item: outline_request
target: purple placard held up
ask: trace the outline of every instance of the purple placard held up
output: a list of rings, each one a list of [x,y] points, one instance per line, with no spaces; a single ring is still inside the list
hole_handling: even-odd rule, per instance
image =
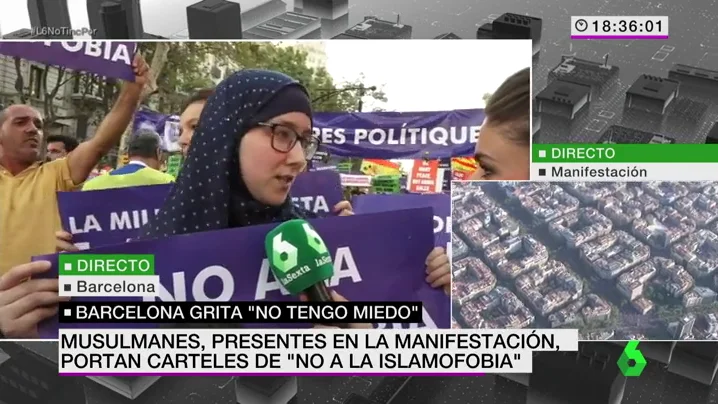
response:
[[[333,213],[333,207],[338,203],[344,199],[343,190],[341,183],[341,177],[339,172],[328,170],[316,171],[303,173],[296,178],[291,190],[292,198],[295,204],[323,216]]]
[[[132,63],[136,48],[136,43],[132,42],[100,41],[87,41],[83,42],[69,41],[54,42],[50,41],[41,41],[37,42],[0,42],[0,54],[13,57],[18,57],[42,63],[64,67],[73,70],[83,71],[109,77],[133,82],[135,78],[132,68]]]
[[[446,194],[384,194],[380,195],[360,195],[356,196],[352,199],[352,203],[355,213],[360,214],[374,213],[416,208],[431,207],[434,213],[434,229],[436,246],[445,248],[448,254],[450,254],[451,248],[451,202],[450,195]]]
[[[64,229],[73,234],[73,240],[80,249],[93,248],[125,242],[129,239],[137,237],[139,229],[151,219],[161,207],[172,185],[155,185],[151,186],[133,187],[105,190],[81,192],[58,192],[58,203]],[[291,190],[294,203],[318,214],[323,217],[331,214],[333,206],[343,199],[340,176],[338,172],[326,171],[302,173],[298,176]]]
[[[335,274],[329,285],[351,301],[420,301],[424,304],[423,323],[412,327],[448,328],[450,324],[450,299],[441,290],[433,289],[425,282],[425,259],[434,244],[432,232],[432,211],[426,208],[374,214],[320,219],[311,221],[331,251],[334,260]],[[162,286],[158,300],[167,301],[254,301],[258,300],[285,301],[297,298],[285,295],[269,270],[263,243],[267,234],[275,225],[263,225],[178,236],[155,240],[126,243],[94,249],[89,252],[112,254],[155,253],[155,274],[159,275]],[[56,318],[40,324],[41,338],[57,338],[58,324]],[[74,298],[73,301],[138,301],[142,298]],[[57,274],[57,254],[34,258],[49,260],[53,266],[51,273]],[[89,324],[62,324],[67,328],[88,328]],[[385,324],[379,328],[402,328],[407,325]],[[117,328],[117,325],[107,324],[95,328]],[[138,324],[131,328],[146,328],[154,326]]]

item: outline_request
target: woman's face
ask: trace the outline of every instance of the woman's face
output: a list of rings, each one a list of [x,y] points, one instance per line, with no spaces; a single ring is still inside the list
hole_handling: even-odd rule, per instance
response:
[[[178,142],[184,156],[187,157],[188,152],[192,137],[199,121],[200,116],[206,102],[204,101],[199,101],[191,104],[183,111],[180,117],[180,123],[181,133]]]
[[[471,176],[469,180],[494,180],[517,181],[530,180],[530,146],[517,143],[508,137],[506,132],[512,129],[510,125],[493,125],[485,121],[482,126],[475,153],[475,157],[478,168]]]
[[[268,127],[261,126],[250,130],[242,138],[239,149],[239,154],[242,177],[249,191],[256,200],[266,205],[275,206],[281,205],[286,199],[296,176],[302,172],[306,165],[305,154],[299,141],[288,153],[277,152],[272,146],[273,130]],[[293,112],[274,117],[269,123],[279,124],[292,129],[302,136],[310,137],[312,135],[311,120],[305,113]]]

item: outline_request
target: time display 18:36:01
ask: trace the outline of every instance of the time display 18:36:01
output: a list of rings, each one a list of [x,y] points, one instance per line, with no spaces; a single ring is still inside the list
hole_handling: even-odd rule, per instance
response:
[[[613,22],[609,20],[598,21],[597,19],[592,22],[595,32],[623,32],[638,33],[645,32],[649,33],[654,32],[662,32],[662,21],[658,20],[654,21],[648,20],[642,22],[633,20],[621,20],[617,22]]]

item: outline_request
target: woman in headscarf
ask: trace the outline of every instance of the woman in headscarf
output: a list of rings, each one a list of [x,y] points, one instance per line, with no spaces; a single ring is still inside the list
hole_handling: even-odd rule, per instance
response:
[[[143,238],[165,237],[182,234],[278,222],[299,218],[314,218],[315,214],[293,204],[289,195],[291,186],[318,148],[318,139],[312,135],[312,107],[307,92],[299,83],[282,73],[260,70],[242,70],[225,79],[205,103],[198,126],[194,132],[186,161],[174,186],[163,207],[143,231]],[[435,249],[427,259],[427,283],[449,290],[450,280],[449,260],[443,249]],[[345,215],[351,214],[351,205],[345,201],[334,207]]]

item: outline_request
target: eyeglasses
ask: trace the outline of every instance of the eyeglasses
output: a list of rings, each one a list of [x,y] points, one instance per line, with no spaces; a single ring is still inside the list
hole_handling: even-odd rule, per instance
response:
[[[289,153],[295,146],[298,141],[301,145],[306,160],[310,160],[316,152],[319,146],[319,139],[314,136],[305,136],[301,135],[295,130],[285,125],[276,123],[261,122],[257,124],[259,126],[269,128],[271,132],[271,145],[274,150],[281,153]]]

